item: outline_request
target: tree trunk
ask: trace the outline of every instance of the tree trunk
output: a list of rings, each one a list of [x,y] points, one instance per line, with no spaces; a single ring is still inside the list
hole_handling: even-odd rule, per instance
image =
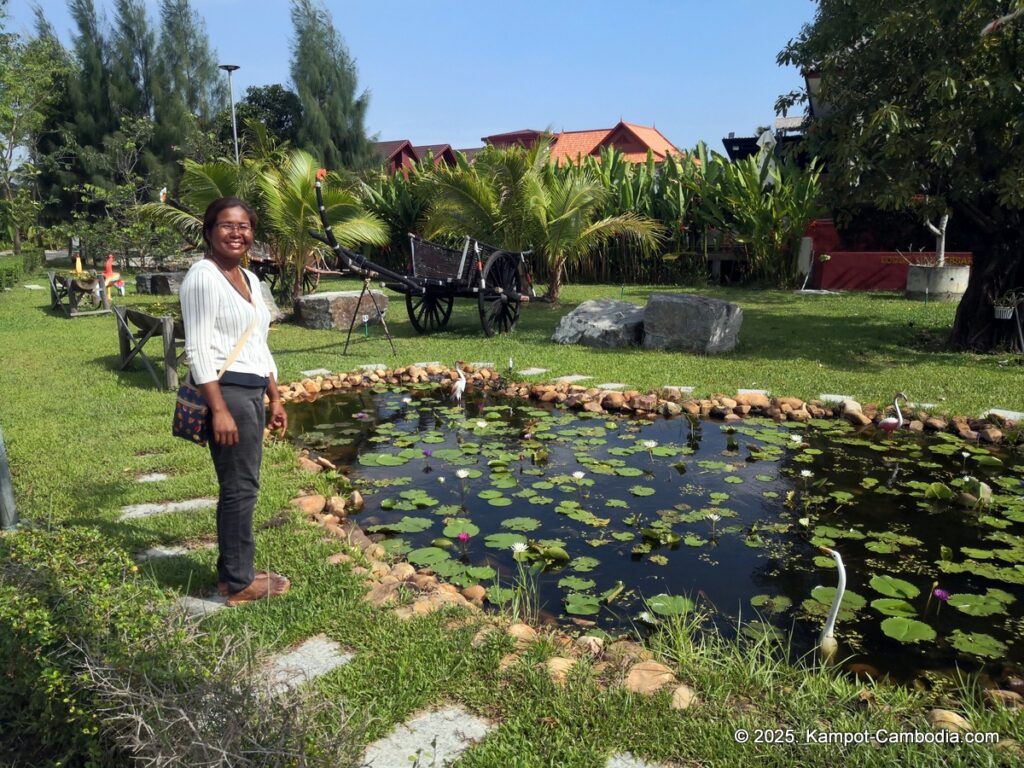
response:
[[[1021,244],[1018,233],[1011,233],[1004,229],[987,238],[978,237],[972,248],[973,262],[967,289],[958,307],[949,343],[955,348],[979,351],[993,351],[1006,348],[1020,350],[1015,321],[996,320],[993,313],[991,297],[1007,290],[1024,286],[1024,260],[1020,254]]]
[[[561,287],[564,265],[564,259],[559,258],[550,266],[550,276],[547,294],[547,299],[553,304],[557,303]]]

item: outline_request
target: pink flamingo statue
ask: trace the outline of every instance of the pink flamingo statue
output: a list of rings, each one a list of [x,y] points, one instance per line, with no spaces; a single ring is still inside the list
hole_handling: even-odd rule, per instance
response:
[[[897,392],[894,398],[893,403],[896,412],[896,416],[892,416],[882,419],[876,427],[890,434],[901,428],[904,424],[904,419],[898,401],[902,399],[907,402],[907,396],[902,392]]]

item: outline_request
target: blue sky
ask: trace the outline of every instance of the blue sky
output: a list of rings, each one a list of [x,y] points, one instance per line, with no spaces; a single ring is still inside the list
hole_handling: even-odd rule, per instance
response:
[[[620,120],[657,127],[670,141],[685,150],[701,139],[720,152],[727,132],[750,136],[758,125],[771,124],[776,97],[804,84],[796,69],[777,67],[774,56],[814,16],[814,0],[721,0],[713,3],[690,0],[508,0],[500,3],[487,0],[326,0],[326,5],[357,64],[360,85],[371,93],[366,129],[382,140],[409,138],[414,144],[449,143],[458,148],[479,146],[481,136],[525,128],[567,130],[610,128]],[[293,42],[288,0],[193,0],[192,5],[203,18],[219,61],[241,65],[233,77],[236,100],[248,85],[287,84]],[[64,0],[41,0],[40,5],[67,45],[73,27]],[[10,0],[8,30],[30,33],[33,23],[30,0]],[[112,14],[113,0],[95,0],[98,9]],[[147,0],[155,24],[158,2]]]

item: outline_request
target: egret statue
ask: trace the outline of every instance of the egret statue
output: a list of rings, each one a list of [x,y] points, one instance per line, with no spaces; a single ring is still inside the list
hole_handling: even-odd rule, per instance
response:
[[[458,375],[458,380],[454,383],[451,394],[451,398],[457,403],[461,403],[463,395],[465,391],[467,383],[466,377],[461,369],[461,361],[456,361],[456,371]]]
[[[891,416],[881,420],[878,424],[878,428],[886,432],[891,433],[899,429],[904,425],[904,421],[902,413],[899,407],[899,400],[901,399],[907,402],[907,397],[903,392],[898,392],[895,396],[893,402],[897,416]]]
[[[832,662],[838,651],[838,645],[834,635],[834,626],[846,588],[846,573],[842,558],[838,551],[824,547],[820,547],[822,552],[831,556],[835,561],[838,571],[838,582],[835,595],[819,640],[819,652],[823,663],[828,664]]]

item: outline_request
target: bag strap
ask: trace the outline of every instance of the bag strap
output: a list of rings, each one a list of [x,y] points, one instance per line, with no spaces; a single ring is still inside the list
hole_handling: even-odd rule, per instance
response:
[[[254,317],[251,323],[227,358],[221,369],[218,373],[218,380],[221,378],[230,366],[236,359],[256,326],[258,321],[258,315],[254,312]]]

